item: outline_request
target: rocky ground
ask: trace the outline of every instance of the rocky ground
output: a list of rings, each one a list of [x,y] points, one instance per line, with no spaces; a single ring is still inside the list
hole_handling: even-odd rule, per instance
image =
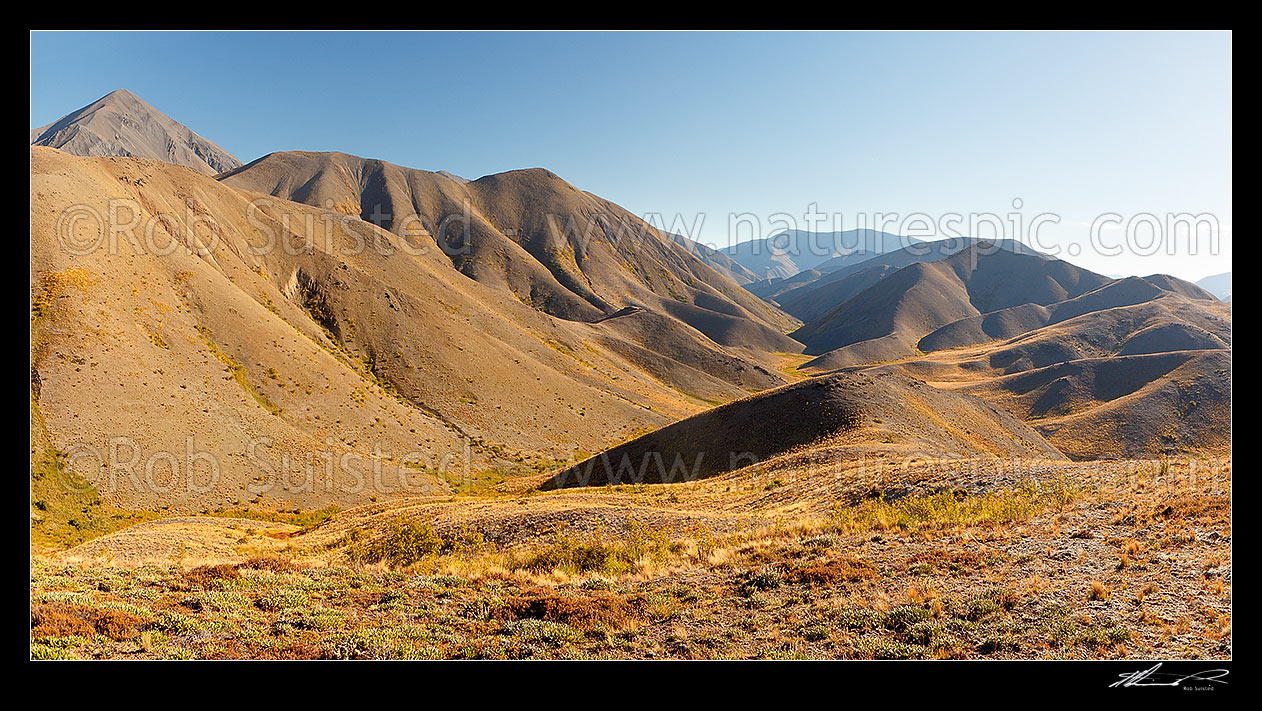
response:
[[[528,479],[454,497],[350,509],[308,527],[208,517],[148,522],[54,556],[35,555],[31,570],[32,656],[39,658],[772,658],[1226,658],[1231,656],[1231,461],[1008,464],[974,461],[886,464],[810,477],[794,475],[794,461],[693,483],[539,493]]]

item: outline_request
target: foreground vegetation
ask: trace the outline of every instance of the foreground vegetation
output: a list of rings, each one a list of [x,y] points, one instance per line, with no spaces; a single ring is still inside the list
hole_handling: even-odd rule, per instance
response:
[[[423,516],[400,516],[380,531],[354,526],[314,547],[299,532],[281,551],[235,563],[150,565],[133,568],[66,564],[37,557],[32,566],[32,656],[38,658],[490,658],[834,658],[879,659],[1229,657],[1230,653],[1230,480],[1208,478],[1180,488],[1155,490],[1142,481],[1107,487],[1062,479],[979,493],[957,490],[838,503],[827,516],[775,521],[755,529],[721,532],[704,525],[668,528],[632,515],[624,524],[582,532],[568,529],[527,545],[494,544],[474,526],[442,530]]]

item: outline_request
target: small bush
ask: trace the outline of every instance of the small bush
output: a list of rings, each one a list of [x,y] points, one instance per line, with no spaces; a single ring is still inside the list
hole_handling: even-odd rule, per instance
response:
[[[299,571],[300,567],[290,557],[279,555],[264,555],[251,557],[239,567],[256,570],[265,570],[277,573],[286,573]]]
[[[645,596],[643,602],[643,609],[646,616],[654,622],[664,622],[674,618],[680,613],[680,605],[678,600],[671,594],[661,591],[654,591]]]
[[[612,629],[621,629],[628,626],[633,610],[630,604],[617,595],[600,592],[579,596],[568,596],[549,589],[535,589],[506,602],[500,614],[513,620],[534,619],[563,623],[584,631],[590,631],[600,626]]]
[[[554,648],[582,642],[585,638],[582,632],[564,623],[531,618],[507,623],[502,630],[505,634],[520,638],[525,641],[540,644]]]
[[[532,554],[518,563],[516,567],[539,571],[559,570],[572,574],[595,572],[605,575],[616,575],[631,571],[642,560],[662,563],[683,546],[673,541],[662,531],[653,530],[639,521],[631,520],[628,524],[628,535],[622,539],[612,539],[598,530],[585,537],[559,532],[552,544]]]
[[[64,603],[37,604],[32,610],[32,635],[36,637],[68,637],[72,636],[90,638],[98,633],[116,641],[126,641],[138,636],[144,625],[144,620],[138,616],[126,611],[110,609],[101,609]]]
[[[844,628],[855,629],[871,629],[881,626],[884,616],[880,613],[874,610],[863,608],[844,608],[835,614],[835,623]]]
[[[1078,626],[1070,620],[1061,620],[1050,623],[1044,628],[1044,637],[1050,646],[1057,647],[1073,644],[1078,636]]]
[[[740,586],[740,593],[747,598],[758,592],[779,588],[784,582],[782,575],[774,569],[769,568],[748,574]]]
[[[38,643],[33,643],[30,648],[30,653],[31,659],[38,660],[72,660],[76,658],[69,650],[61,647]]]
[[[243,609],[250,606],[250,598],[246,593],[211,590],[198,593],[184,603],[193,609],[200,610],[226,611]]]
[[[980,596],[972,599],[965,603],[963,610],[963,616],[969,620],[980,620],[1000,612],[1004,609],[998,602],[991,598],[986,596]]]
[[[952,625],[951,622],[959,622],[958,619],[944,623],[925,621],[917,623],[908,628],[904,634],[904,638],[907,642],[920,645],[927,648],[938,656],[952,656],[955,651],[962,647],[964,643],[952,632],[961,632],[958,625]]]
[[[926,648],[920,645],[894,641],[873,637],[863,637],[853,643],[851,652],[854,657],[864,659],[894,660],[899,659],[917,659],[925,656]]]
[[[184,574],[185,580],[190,586],[207,587],[214,585],[218,580],[230,580],[239,579],[241,575],[236,566],[224,564],[209,566],[200,566],[189,571]]]
[[[1109,628],[1091,628],[1078,633],[1074,639],[1075,643],[1082,644],[1092,647],[1105,647],[1124,642],[1130,639],[1130,632],[1124,627],[1111,627]]]
[[[201,629],[196,619],[190,616],[168,610],[159,614],[151,626],[158,630],[175,634],[189,634],[197,632]]]
[[[908,530],[949,528],[957,526],[990,526],[1027,520],[1048,507],[1062,509],[1076,498],[1078,491],[1062,482],[1040,485],[1026,483],[1012,490],[960,496],[946,491],[924,496],[909,496],[890,502],[882,498],[865,502],[857,507],[839,506],[834,513],[848,528],[856,530]]]
[[[309,610],[297,610],[286,613],[279,619],[274,627],[286,627],[292,629],[325,631],[338,628],[344,624],[346,618],[345,613],[337,609],[320,607]]]
[[[585,590],[602,591],[613,591],[617,589],[616,585],[610,581],[603,578],[590,578],[582,583],[579,587]]]
[[[803,627],[801,633],[803,638],[809,641],[816,642],[828,639],[831,635],[831,630],[827,625],[819,624],[814,624]]]
[[[930,619],[931,613],[927,608],[911,605],[906,605],[895,608],[886,613],[882,620],[882,625],[887,628],[896,631],[904,630],[916,623]]]
[[[259,597],[255,602],[258,608],[265,611],[276,611],[309,607],[310,600],[306,593],[299,590],[291,590],[281,589],[267,592]]]
[[[825,562],[807,565],[794,570],[790,577],[793,582],[806,584],[812,587],[825,587],[834,585],[840,582],[852,582],[874,577],[878,572],[876,566],[868,562],[855,558],[847,558]]]
[[[384,562],[392,566],[405,567],[435,556],[450,549],[450,544],[439,535],[428,521],[417,519],[406,521],[402,520],[396,521],[387,536],[367,546],[363,557],[370,562]]]

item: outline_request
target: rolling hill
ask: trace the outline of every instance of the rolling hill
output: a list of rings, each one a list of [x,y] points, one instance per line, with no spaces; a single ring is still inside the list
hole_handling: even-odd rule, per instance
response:
[[[911,264],[939,261],[970,247],[980,247],[982,252],[1006,251],[1041,256],[1023,244],[1013,240],[983,240],[971,238],[955,238],[928,242],[920,242],[892,251],[849,263],[825,262],[815,269],[804,271],[790,278],[757,283],[747,288],[805,322],[818,318],[885,276]]]
[[[32,133],[32,412],[42,428],[37,449],[107,451],[121,440],[150,455],[183,440],[212,456],[222,480],[209,489],[193,485],[197,468],[170,472],[186,489],[117,488],[117,470],[81,471],[93,485],[110,486],[111,501],[133,506],[220,507],[256,503],[358,503],[409,482],[432,494],[495,471],[542,469],[626,441],[608,454],[735,452],[738,438],[758,461],[803,449],[842,453],[923,452],[936,456],[1060,456],[1005,413],[961,393],[977,395],[1031,423],[1058,449],[1076,458],[1222,449],[1230,416],[1230,308],[1196,285],[1163,275],[1114,280],[1038,254],[1016,242],[961,239],[923,243],[872,230],[814,234],[796,230],[719,251],[656,229],[615,204],[578,189],[544,168],[517,170],[470,180],[340,153],[280,152],[246,165],[123,90]],[[321,451],[349,455],[337,472],[362,481],[392,464],[392,482],[349,491],[274,480]],[[87,208],[101,216],[117,201],[128,205],[143,233],[123,232],[89,250],[91,224],[64,222],[68,210]],[[804,350],[816,357],[801,368],[822,377],[751,397],[786,383],[785,359]],[[711,457],[697,475],[724,469]]]
[[[914,356],[917,343],[925,335],[947,324],[995,310],[1027,304],[1050,304],[1076,296],[1109,282],[1108,278],[1078,268],[1066,262],[999,249],[983,241],[935,262],[917,262],[880,276],[871,284],[823,315],[809,321],[791,335],[806,345],[808,352],[822,354],[810,367],[829,368]],[[855,274],[848,283],[854,283],[860,276]],[[871,267],[863,273],[874,274]]]
[[[837,373],[792,384],[709,410],[598,454],[561,471],[541,486],[543,490],[580,486],[693,481],[793,454],[823,459],[853,460],[864,457],[991,457],[1061,459],[1061,455],[1032,430],[1006,412],[978,398],[936,389],[912,378],[893,374]]]
[[[448,483],[496,469],[531,467],[608,445],[721,402],[784,383],[766,346],[786,350],[795,344],[768,322],[793,322],[669,242],[610,261],[608,237],[593,241],[585,258],[558,254],[546,232],[522,239],[560,273],[568,260],[570,291],[524,247],[506,238],[494,243],[510,258],[493,267],[443,253],[427,235],[393,234],[355,216],[245,191],[183,167],[137,158],[81,158],[50,148],[32,147],[32,406],[47,423],[51,445],[64,452],[88,447],[107,454],[112,441],[130,441],[144,457],[188,444],[219,463],[215,486],[154,487],[143,485],[115,487],[117,472],[81,459],[72,467],[118,502],[141,508],[163,505],[185,510],[241,505],[361,503],[389,491],[445,491]],[[534,172],[461,184],[439,175],[427,179],[502,220],[514,203],[510,192],[544,183],[585,209],[616,208]],[[93,223],[65,223],[68,210],[107,212],[112,201],[135,211],[137,230],[106,243]],[[302,471],[322,471],[322,454],[336,455],[335,479],[369,482],[384,465],[386,482],[379,486],[306,483]],[[500,238],[479,218],[474,241]],[[485,244],[469,254],[490,258],[495,248]],[[659,297],[652,287],[684,298]],[[277,482],[283,472],[300,483]],[[523,191],[519,203],[539,197]]]
[[[893,364],[861,366],[845,369],[900,373],[924,379],[938,387],[979,395],[1014,414],[1042,433],[1057,449],[1075,459],[1149,457],[1164,455],[1220,455],[1231,450],[1231,306],[1211,298],[1191,298],[1178,291],[1164,290],[1147,280],[1134,277],[1113,282],[1079,297],[1046,307],[1029,304],[955,322],[923,338],[922,349],[934,351]]]
[[[1116,280],[1080,296],[1046,306],[1030,303],[977,315],[948,324],[926,335],[916,344],[919,350],[927,352],[961,347],[1010,338],[1047,326],[1087,314],[1107,311],[1111,309],[1157,303],[1158,299],[1182,315],[1176,318],[1191,318],[1208,335],[1225,330],[1225,340],[1230,341],[1230,323],[1211,316],[1212,324],[1201,323],[1206,317],[1208,305],[1196,302],[1216,301],[1212,296],[1189,284],[1164,275],[1156,275],[1145,278],[1129,277]],[[1224,347],[1225,341],[1214,338],[1212,347]],[[1165,298],[1171,296],[1186,296],[1182,299]]]
[[[746,287],[758,281],[759,277],[750,270],[722,251],[679,235],[667,233],[668,238],[683,247],[704,263],[713,268],[736,283]]]
[[[289,153],[272,154],[219,178],[225,185],[344,212],[399,234],[412,234],[445,256],[457,270],[476,281],[508,293],[529,306],[567,321],[594,322],[629,307],[667,315],[672,322],[661,326],[687,332],[694,329],[722,345],[772,351],[795,351],[799,346],[783,334],[794,326],[796,320],[747,292],[662,233],[619,206],[579,190],[544,169],[518,170],[460,184],[438,174],[338,153]]]
[[[1065,454],[1078,460],[1141,458],[1160,456],[1220,456],[1231,452],[1231,358],[1229,349],[1198,349],[1070,360],[1006,376],[963,389],[997,404],[1025,420]]]

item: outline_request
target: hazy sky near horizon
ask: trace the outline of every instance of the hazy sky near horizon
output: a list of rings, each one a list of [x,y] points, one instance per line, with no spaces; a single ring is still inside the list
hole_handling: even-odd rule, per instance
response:
[[[704,243],[721,246],[784,229],[876,227],[931,238],[957,232],[991,237],[987,213],[1004,221],[1005,234],[1083,266],[1107,274],[1169,273],[1192,280],[1231,269],[1231,33],[1088,32],[1062,33],[846,32],[774,33],[200,33],[36,32],[31,35],[31,127],[39,127],[122,87],[248,162],[276,150],[340,151],[428,170],[446,170],[471,178],[516,168],[546,167],[575,185]],[[1216,247],[1203,222],[1194,256],[1184,227],[1166,224],[1171,213],[1211,214],[1220,228]],[[1119,217],[1097,232],[1094,248],[1088,226],[1109,212]],[[1045,212],[1059,217],[1031,236],[1028,225]],[[823,223],[806,224],[811,205]],[[1118,257],[1100,253],[1121,246]]]

